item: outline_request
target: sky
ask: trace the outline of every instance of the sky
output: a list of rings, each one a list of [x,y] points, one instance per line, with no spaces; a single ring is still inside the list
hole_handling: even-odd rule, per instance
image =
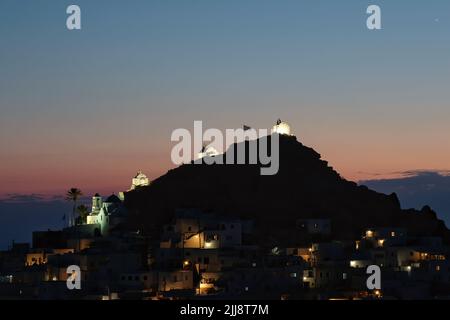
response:
[[[419,209],[426,205],[430,205],[438,214],[438,218],[443,219],[449,228],[450,226],[450,172],[416,171],[418,172],[405,172],[403,177],[388,179],[381,179],[365,181],[360,182],[372,189],[385,193],[390,193],[394,192],[399,196],[403,208],[414,208]]]
[[[399,173],[416,170],[439,172],[450,169],[449,83],[450,73],[450,2],[446,0],[415,1],[311,0],[135,0],[128,1],[88,0],[1,0],[0,6],[0,198],[37,194],[50,197],[63,194],[69,187],[79,187],[87,195],[97,192],[107,194],[128,189],[133,175],[140,169],[154,179],[174,166],[170,161],[171,133],[176,128],[192,129],[194,120],[202,120],[208,128],[240,128],[244,123],[255,128],[270,128],[278,118],[288,121],[299,141],[317,150],[343,176],[354,181],[396,178]],[[380,5],[382,14],[382,30],[371,31],[366,28],[366,9],[371,4]],[[75,3],[81,7],[82,30],[69,31],[66,27],[66,7]]]

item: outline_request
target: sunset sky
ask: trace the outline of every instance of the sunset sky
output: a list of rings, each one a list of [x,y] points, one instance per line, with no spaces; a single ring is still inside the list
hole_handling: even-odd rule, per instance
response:
[[[1,0],[0,5],[0,197],[10,194],[60,194],[73,185],[89,193],[109,193],[127,189],[134,174],[141,169],[153,179],[170,169],[171,132],[177,128],[192,129],[194,120],[203,120],[206,127],[239,129],[244,123],[256,128],[270,128],[278,117],[289,122],[298,140],[316,150],[346,178],[357,180],[389,177],[410,170],[450,170],[450,1],[397,1],[205,0],[62,1]],[[382,31],[369,31],[366,27],[366,9],[369,4],[379,4],[382,10]],[[82,31],[66,30],[66,6],[77,3],[82,9]]]

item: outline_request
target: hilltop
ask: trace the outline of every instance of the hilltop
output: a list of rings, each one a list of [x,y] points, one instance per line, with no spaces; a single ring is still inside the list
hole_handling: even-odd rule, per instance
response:
[[[197,208],[254,220],[256,224],[258,241],[264,242],[268,245],[277,244],[291,245],[299,240],[298,231],[295,227],[296,220],[302,218],[327,218],[331,220],[333,239],[350,240],[360,236],[364,229],[377,226],[406,227],[410,235],[443,236],[445,243],[450,243],[450,234],[443,221],[437,219],[436,213],[426,206],[421,210],[402,210],[396,194],[385,195],[344,179],[313,149],[305,146],[294,137],[280,135],[280,166],[278,174],[271,176],[260,175],[260,165],[226,165],[186,164],[169,171],[164,175],[153,181],[151,185],[126,193],[125,204],[130,211],[130,226],[156,236],[163,224],[169,222],[177,208]],[[238,148],[236,143],[229,148]]]

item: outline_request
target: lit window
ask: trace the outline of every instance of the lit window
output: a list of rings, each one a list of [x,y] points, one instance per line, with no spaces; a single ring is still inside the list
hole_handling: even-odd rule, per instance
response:
[[[395,237],[396,235],[396,234],[393,230],[391,233],[391,237]]]
[[[346,280],[347,278],[347,273],[343,273],[342,278],[343,276],[343,280]]]
[[[438,271],[439,273],[440,269],[440,266],[438,266],[440,265],[436,266],[436,271]]]
[[[373,237],[373,231],[369,230],[367,230],[366,233],[366,237],[370,238]]]

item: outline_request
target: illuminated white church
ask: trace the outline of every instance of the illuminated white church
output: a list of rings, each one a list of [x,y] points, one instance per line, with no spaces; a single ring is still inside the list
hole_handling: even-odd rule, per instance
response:
[[[137,174],[132,180],[132,184],[130,188],[130,190],[134,190],[137,188],[147,186],[151,183],[150,182],[148,178],[143,172],[139,170]]]
[[[281,135],[286,135],[291,136],[291,130],[290,126],[287,122],[281,121],[279,118],[276,123],[272,128],[272,133],[277,133]]]
[[[276,123],[272,128],[271,133],[277,133],[281,135],[293,136],[292,135],[294,134],[291,134],[291,129],[290,125],[286,122],[279,119],[278,119]],[[197,154],[197,159],[201,159],[207,157],[214,157],[220,155],[220,154],[214,147],[210,146],[203,146],[202,150]],[[245,125],[244,126],[244,131],[251,128]]]
[[[201,159],[207,157],[214,157],[220,155],[220,154],[214,147],[210,146],[204,147],[206,146],[204,146],[201,151],[197,155],[197,159]]]
[[[127,210],[123,204],[122,200],[117,196],[113,194],[103,201],[103,198],[99,194],[95,194],[92,199],[92,208],[91,212],[87,217],[86,223],[89,225],[98,225],[98,232],[101,235],[108,235],[111,228],[123,222],[127,214]]]
[[[118,196],[114,195],[109,196],[105,201],[97,192],[92,198],[92,207],[91,212],[87,217],[86,224],[91,225],[99,225],[96,228],[101,235],[107,235],[111,229],[123,222],[127,214],[127,210],[123,203],[124,197],[121,191]],[[148,186],[150,182],[146,175],[140,170],[133,179],[132,177],[132,183],[129,191],[134,190],[139,187]]]

